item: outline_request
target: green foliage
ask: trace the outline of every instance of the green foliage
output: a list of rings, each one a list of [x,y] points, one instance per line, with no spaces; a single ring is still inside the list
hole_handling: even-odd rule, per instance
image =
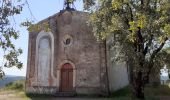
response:
[[[155,56],[163,47],[169,40],[170,36],[170,25],[169,21],[170,17],[170,2],[167,0],[151,0],[147,1],[139,0],[105,0],[98,0],[97,4],[96,5],[97,9],[93,9],[91,13],[90,21],[89,21],[93,28],[93,31],[95,35],[98,40],[103,40],[110,37],[110,36],[114,36],[117,34],[122,37],[118,42],[122,43],[123,48],[121,49],[123,54],[129,57],[134,57],[138,56],[138,52],[135,52],[136,46],[134,46],[135,44],[140,45],[142,46],[139,51],[141,51],[145,57],[146,59],[144,62],[148,63],[148,61],[153,61],[154,58],[155,60]],[[141,37],[139,37],[138,32],[140,32]],[[139,44],[139,39],[140,38],[142,39]],[[111,34],[116,34],[114,35]]]
[[[47,32],[51,31],[50,27],[49,22],[46,21],[46,22],[35,24],[32,23],[34,22],[26,21],[24,22],[23,23],[22,21],[21,26],[27,27],[27,30],[30,32],[43,30]]]
[[[169,87],[165,85],[151,86],[147,85],[145,91],[144,91],[146,95],[146,98],[144,99],[149,100],[159,100],[159,98],[165,96],[169,96],[170,94],[170,89]],[[128,97],[129,99],[130,100],[139,100],[137,99],[134,97],[133,97],[130,86],[127,86],[123,88],[112,93],[111,96],[112,97],[116,98],[121,97]]]
[[[66,0],[70,3],[72,3],[76,0]]]
[[[43,22],[45,23],[37,24],[32,25],[34,24],[32,24],[28,29],[29,32],[36,31],[38,31],[42,29],[47,32],[51,31],[50,26],[48,22]]]
[[[163,50],[169,54],[170,54],[170,47]]]
[[[17,80],[19,81],[15,81],[7,84],[5,88],[5,89],[9,90],[13,90],[24,91],[25,87],[25,80]]]
[[[84,9],[89,10],[91,6],[93,6],[94,5],[96,0],[83,0],[84,5]]]
[[[114,31],[119,30],[123,31],[126,35],[127,39],[131,40],[133,43],[135,40],[135,38],[132,38],[136,32],[137,31],[137,27],[139,27],[142,29],[143,33],[143,35],[147,37],[148,36],[151,34],[152,34],[157,38],[161,37],[162,35],[165,37],[169,37],[169,31],[170,33],[169,26],[170,25],[168,20],[169,18],[169,14],[168,10],[170,9],[169,4],[170,3],[166,0],[162,1],[163,0],[152,0],[146,5],[142,7],[141,3],[140,5],[140,0],[133,1],[127,0],[109,0],[105,1],[103,0],[99,0],[99,4],[97,5],[100,5],[97,11],[92,12],[91,19],[90,21],[94,28],[95,35],[102,37],[106,38],[106,34],[107,36],[109,32],[111,35]],[[128,32],[127,30],[131,30],[133,32]]]
[[[19,37],[19,32],[16,30],[15,29],[11,23],[10,17],[14,17],[12,16],[17,15],[22,11],[23,6],[24,5],[20,4],[21,0],[18,0],[16,4],[14,4],[12,0],[0,0],[0,6],[1,4],[0,9],[0,46],[1,54],[5,55],[4,56],[3,59],[3,63],[4,64],[0,65],[0,78],[1,78],[5,75],[2,69],[4,68],[2,67],[11,67],[16,66],[14,67],[21,68],[22,66],[22,62],[19,61],[18,57],[22,52],[22,50],[20,49],[15,48],[15,46],[12,41],[18,39]]]
[[[18,49],[17,51],[13,50],[9,51],[9,53],[5,55],[4,54],[4,58],[8,61],[5,62],[4,67],[8,67],[9,68],[15,66],[20,69],[21,67],[22,69],[22,63],[18,60],[18,56],[22,53],[22,49]]]
[[[170,24],[165,24],[164,28],[163,29],[166,36],[166,37],[170,37]]]
[[[142,92],[151,72],[155,68],[159,68],[164,65],[167,60],[164,58],[169,58],[170,55],[163,51],[165,45],[168,46],[168,41],[170,41],[170,1],[168,0],[97,0],[96,2],[95,9],[91,9],[91,14],[89,22],[93,28],[93,32],[97,39],[101,41],[106,40],[110,40],[112,37],[114,42],[112,44],[113,47],[117,45],[115,42],[119,42],[121,47],[120,49],[120,53],[115,60],[119,59],[123,59],[127,62],[131,69],[131,73],[134,73],[130,77],[131,82],[134,86],[134,90],[140,89],[140,94]],[[138,94],[139,91],[136,91],[136,94]],[[120,37],[120,39],[116,38]]]
[[[162,57],[158,56],[159,59],[163,59],[161,61],[164,63],[162,64],[166,64],[169,70],[170,68],[170,48],[167,48],[165,49],[161,52],[162,56],[160,56]]]

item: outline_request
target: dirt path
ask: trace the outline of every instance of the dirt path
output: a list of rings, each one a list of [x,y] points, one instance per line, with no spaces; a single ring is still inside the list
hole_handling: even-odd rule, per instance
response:
[[[112,98],[84,98],[86,97],[81,98],[77,97],[78,98],[74,97],[76,98],[70,98],[66,97],[64,98],[65,97],[60,98],[62,97],[53,97],[55,98],[51,97],[47,98],[49,97],[36,97],[28,98],[25,94],[24,92],[20,92],[11,90],[9,91],[5,91],[1,90],[0,93],[0,100],[133,100],[126,97]],[[160,97],[157,98],[161,98],[157,100],[170,100],[170,96],[162,96]]]
[[[0,100],[24,100],[18,96],[20,94],[16,94],[16,91],[0,91]]]
[[[10,91],[5,91],[1,90],[0,93],[0,100],[113,100],[115,99],[107,98],[67,98],[69,97],[65,98],[55,97],[54,98],[50,97],[50,98],[47,97],[43,98],[45,97],[41,97],[29,98],[25,96],[24,92],[12,91],[14,90]]]

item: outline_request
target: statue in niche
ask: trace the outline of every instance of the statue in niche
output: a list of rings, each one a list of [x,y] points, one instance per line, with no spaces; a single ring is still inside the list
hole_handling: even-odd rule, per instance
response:
[[[50,57],[50,53],[51,55],[50,50],[51,50],[50,46],[50,42],[48,37],[43,37],[45,38],[40,39],[38,46],[38,85],[43,86],[48,86],[49,84],[48,80],[49,82],[50,68],[50,63],[51,65],[50,60],[51,62]]]

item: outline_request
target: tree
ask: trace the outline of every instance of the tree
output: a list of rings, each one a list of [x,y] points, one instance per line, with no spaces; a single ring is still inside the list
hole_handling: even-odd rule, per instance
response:
[[[1,78],[6,74],[3,71],[3,67],[9,67],[7,68],[14,67],[14,66],[20,69],[22,66],[23,65],[21,61],[19,61],[18,57],[22,52],[22,50],[21,49],[17,49],[13,43],[13,40],[15,40],[19,38],[19,33],[12,24],[11,26],[11,20],[9,19],[13,18],[14,15],[19,15],[22,10],[23,5],[21,4],[21,0],[15,0],[17,1],[16,3],[12,2],[14,0],[0,0],[0,31],[0,51],[3,55],[2,59],[3,57],[2,65],[0,67],[0,78]]]
[[[124,56],[122,59],[126,60],[130,67],[130,73],[131,71],[130,78],[130,82],[132,86],[133,90],[133,92],[137,98],[139,98],[143,99],[144,97],[144,89],[145,85],[149,82],[149,76],[152,70],[157,67],[157,66],[161,61],[163,59],[159,59],[160,56],[163,57],[163,53],[160,53],[166,44],[168,44],[169,39],[170,35],[170,1],[168,0],[98,0],[94,6],[89,5],[91,13],[90,22],[93,28],[93,31],[98,40],[104,40],[110,37],[112,33],[113,34],[119,37],[118,42],[120,42],[121,46],[121,52]],[[92,0],[87,0],[90,1]]]
[[[170,69],[170,48],[167,48],[162,51],[163,53],[164,54],[162,59],[163,59],[164,66],[165,65],[167,65],[167,68]]]

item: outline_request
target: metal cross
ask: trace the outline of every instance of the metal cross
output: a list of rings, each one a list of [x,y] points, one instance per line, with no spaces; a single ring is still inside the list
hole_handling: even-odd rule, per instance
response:
[[[70,9],[71,7],[70,6],[73,2],[73,0],[65,0],[66,9]]]

